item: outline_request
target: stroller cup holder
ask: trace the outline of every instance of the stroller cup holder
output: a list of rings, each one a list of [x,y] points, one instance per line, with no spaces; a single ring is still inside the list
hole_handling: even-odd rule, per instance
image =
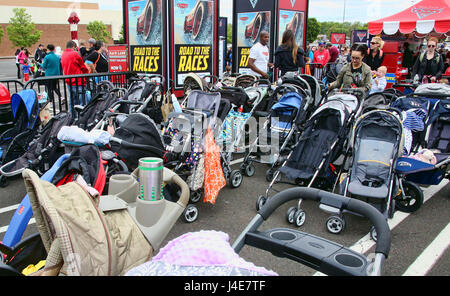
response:
[[[101,197],[99,207],[104,211],[120,209],[127,209],[129,213],[143,234],[156,251],[183,212],[189,202],[190,192],[188,185],[177,175],[169,169],[163,168],[163,182],[167,184],[177,184],[181,189],[181,194],[178,202],[172,202],[165,199],[155,200],[143,200],[139,195],[139,191],[140,185],[138,181],[139,170],[137,169],[130,175],[115,175],[111,177],[109,187],[109,195]]]

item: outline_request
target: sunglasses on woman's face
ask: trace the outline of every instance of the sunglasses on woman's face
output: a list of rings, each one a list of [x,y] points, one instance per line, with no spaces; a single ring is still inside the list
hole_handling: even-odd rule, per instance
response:
[[[379,44],[375,42],[372,42],[369,44],[374,45]]]
[[[437,46],[433,45],[428,45],[428,48],[435,48]]]

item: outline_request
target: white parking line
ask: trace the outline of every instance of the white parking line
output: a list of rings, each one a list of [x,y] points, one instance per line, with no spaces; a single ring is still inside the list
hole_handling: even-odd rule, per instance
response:
[[[0,228],[0,233],[2,233],[6,232],[9,226],[5,226]],[[36,223],[35,219],[33,218],[32,218],[27,225],[31,225]]]
[[[450,223],[446,227],[435,239],[424,251],[416,260],[406,271],[402,276],[422,276],[426,275],[437,262],[448,248],[450,245]]]
[[[20,204],[17,204],[12,206],[1,208],[0,209],[0,214],[8,212],[15,210],[19,207]]]
[[[352,250],[363,254],[370,250],[376,243],[370,238],[370,234],[369,233],[352,246],[349,248]],[[432,197],[447,185],[449,182],[448,180],[444,180],[440,184],[435,186],[431,186],[425,189],[424,190],[424,203],[428,201]],[[391,230],[392,230],[408,217],[410,214],[397,211],[392,219],[388,219],[388,224]],[[315,272],[314,276],[324,276],[324,274],[319,272]]]

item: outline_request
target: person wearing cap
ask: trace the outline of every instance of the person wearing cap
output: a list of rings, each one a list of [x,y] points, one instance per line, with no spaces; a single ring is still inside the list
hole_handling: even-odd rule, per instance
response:
[[[44,58],[44,52],[43,50],[44,46],[43,44],[39,44],[39,45],[35,52],[34,57],[35,62],[40,63],[42,63]]]
[[[328,50],[325,48],[325,44],[324,42],[320,42],[319,44],[319,48],[315,51],[313,59],[313,63],[316,64],[321,64],[323,68],[327,64],[330,59],[330,55]]]
[[[93,38],[91,38],[88,40],[89,48],[86,50],[85,55],[82,56],[84,61],[86,61],[87,57],[95,51],[95,48],[94,47],[96,43],[96,40]]]

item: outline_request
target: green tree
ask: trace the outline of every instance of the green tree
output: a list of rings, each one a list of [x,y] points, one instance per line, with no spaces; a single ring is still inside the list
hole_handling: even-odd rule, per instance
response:
[[[228,24],[227,27],[227,44],[232,44],[233,42],[233,28],[232,24]]]
[[[42,31],[36,30],[35,25],[32,21],[31,15],[27,13],[25,8],[14,8],[13,10],[14,16],[10,19],[9,24],[6,28],[7,34],[9,39],[15,47],[30,47],[34,44],[39,41],[41,37]]]
[[[0,44],[2,41],[2,39],[4,35],[4,32],[3,27],[0,26]]]
[[[107,29],[107,26],[101,21],[91,21],[87,26],[87,31],[90,36],[96,40],[101,40],[99,41],[107,42],[113,38]]]
[[[316,40],[321,31],[321,24],[314,18],[308,18],[307,25],[307,30],[306,35],[307,42],[312,43]]]
[[[119,36],[118,43],[121,44],[125,44],[124,35],[124,27],[122,24],[121,31],[119,32]]]

